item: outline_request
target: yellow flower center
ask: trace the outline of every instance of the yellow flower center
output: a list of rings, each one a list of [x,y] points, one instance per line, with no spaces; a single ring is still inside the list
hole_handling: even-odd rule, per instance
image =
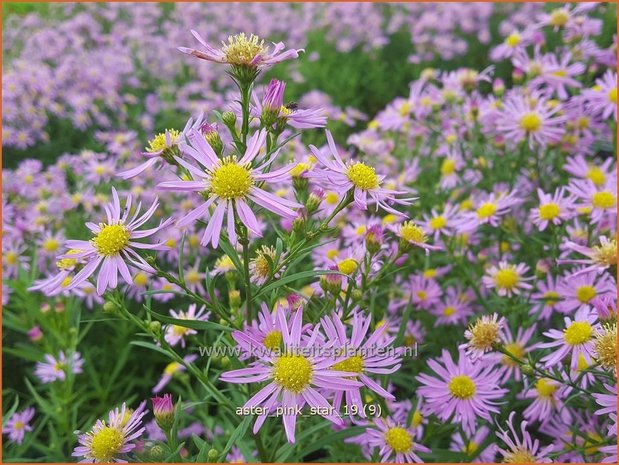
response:
[[[496,204],[495,204],[491,202],[484,202],[477,210],[477,215],[479,219],[485,219],[491,217],[495,212],[497,208]]]
[[[478,444],[472,441],[469,441],[467,445],[465,447],[463,451],[463,452],[469,456],[471,456],[475,454],[478,449]]]
[[[75,267],[77,263],[77,259],[71,258],[64,258],[56,261],[56,265],[59,270],[63,270],[68,271]],[[69,254],[76,254],[80,252],[80,250],[75,249],[71,249],[66,253]]]
[[[185,274],[185,278],[188,283],[192,284],[196,284],[200,282],[201,278],[200,273],[196,270],[191,269]]]
[[[249,65],[256,55],[263,54],[266,50],[264,43],[258,36],[252,34],[248,37],[243,33],[228,37],[228,43],[223,42],[222,50],[228,63],[235,65]]]
[[[22,421],[18,421],[13,424],[14,429],[20,430],[23,429],[25,425],[24,424]]]
[[[600,209],[608,209],[613,208],[616,204],[616,198],[614,194],[610,192],[606,191],[602,191],[594,193],[591,199],[593,206]]]
[[[419,410],[415,410],[413,414],[412,420],[411,423],[413,427],[416,427],[422,424],[423,419],[423,415],[422,414]]]
[[[399,453],[404,453],[410,451],[413,445],[413,442],[410,434],[404,428],[398,427],[394,427],[386,430],[384,437],[385,441],[394,452]]]
[[[427,238],[422,228],[411,221],[403,223],[400,231],[402,238],[409,242],[418,243],[426,243]]]
[[[171,362],[165,367],[164,372],[166,375],[171,376],[175,374],[177,372],[182,368],[181,364],[177,362]]]
[[[593,334],[593,328],[588,322],[584,321],[570,323],[569,327],[565,329],[564,334],[564,339],[566,343],[573,346],[582,344],[588,341],[592,338]]]
[[[577,288],[575,294],[578,300],[582,303],[589,303],[597,294],[596,289],[592,286],[588,285],[584,285]]]
[[[305,163],[298,163],[290,172],[291,176],[294,177],[299,177],[304,173],[308,171],[311,167],[309,164]]]
[[[175,336],[182,337],[191,329],[186,327],[176,325],[172,325],[172,331]]]
[[[361,162],[357,162],[349,167],[346,172],[349,179],[356,187],[365,190],[375,189],[380,185],[374,168],[368,166]]]
[[[443,176],[447,176],[452,174],[455,172],[456,164],[455,160],[447,158],[447,159],[443,160],[442,164],[441,165],[441,173]]]
[[[96,462],[111,462],[116,457],[123,445],[124,439],[122,432],[115,428],[106,426],[98,432],[93,435],[92,439],[91,452]]]
[[[164,150],[168,148],[166,140],[166,133],[160,133],[153,138],[153,139],[149,141],[149,145],[146,149],[146,151],[151,153],[160,151]],[[167,130],[170,136],[170,140],[172,145],[177,144],[180,138],[180,132],[176,130]]]
[[[92,244],[100,255],[109,256],[116,255],[128,245],[130,237],[130,232],[124,225],[120,224],[102,224],[100,232],[92,239]]]
[[[541,397],[548,398],[553,396],[557,388],[556,384],[552,383],[549,379],[545,378],[541,378],[536,381],[535,387],[539,396]]]
[[[416,296],[420,299],[418,300],[425,300],[428,296],[427,292],[424,290],[420,290],[416,292]]]
[[[486,320],[479,318],[475,324],[469,327],[471,335],[469,342],[471,346],[477,349],[484,350],[490,349],[492,345],[498,338],[500,328],[499,324],[491,320]]]
[[[451,306],[446,306],[443,311],[443,315],[448,316],[450,316],[456,313],[456,311],[455,307]]]
[[[339,197],[337,193],[333,192],[328,192],[325,196],[325,201],[330,205],[334,205],[338,203],[339,201]]]
[[[535,132],[539,130],[542,124],[542,120],[539,115],[533,112],[529,112],[522,116],[520,123],[521,127],[527,132]]]
[[[273,380],[285,389],[294,393],[298,394],[304,390],[306,386],[310,384],[312,376],[312,366],[308,359],[300,355],[289,354],[279,357],[275,364],[273,372]]]
[[[567,10],[563,8],[557,8],[551,12],[549,21],[550,25],[557,27],[561,27],[566,25],[569,19],[569,14]]]
[[[423,276],[426,278],[431,279],[435,278],[437,275],[437,271],[435,268],[432,268],[428,269],[423,272]]]
[[[449,390],[452,396],[464,400],[469,399],[473,397],[476,391],[476,387],[474,382],[469,376],[465,375],[458,375],[453,377],[452,377],[448,385]]]
[[[505,344],[504,348],[506,352],[510,354],[514,357],[520,360],[524,358],[525,352],[524,347],[517,343],[513,342],[511,343]],[[502,364],[510,366],[518,366],[517,362],[513,360],[513,358],[507,355],[503,355],[502,360]]]
[[[594,258],[595,262],[601,265],[606,266],[612,266],[617,264],[617,243],[616,238],[607,242],[606,244],[594,247]]]
[[[279,350],[282,339],[282,333],[278,330],[273,330],[266,335],[263,342],[264,346],[268,349],[272,351]]]
[[[8,251],[4,256],[5,261],[8,265],[12,266],[16,265],[18,256],[16,252],[12,251]]]
[[[351,372],[358,373],[362,373],[364,368],[364,364],[363,360],[361,356],[355,355],[333,365],[331,369],[338,371]]]
[[[59,242],[55,239],[51,238],[44,241],[43,246],[44,250],[48,252],[53,252],[57,251],[59,247]]]
[[[357,262],[353,259],[352,258],[348,258],[338,263],[338,270],[342,273],[349,275],[353,273],[357,270],[358,266]]]
[[[543,296],[544,299],[547,306],[552,307],[560,300],[560,296],[557,292],[553,291],[547,291]]]
[[[496,286],[503,289],[511,290],[515,288],[521,279],[512,264],[508,266],[509,267],[498,270],[494,278]]]
[[[447,221],[443,215],[439,215],[431,219],[429,223],[431,228],[435,230],[439,230],[445,227],[447,223]]]
[[[603,185],[606,181],[606,177],[604,173],[600,168],[595,166],[591,166],[588,170],[587,174],[587,178],[590,180],[597,186]]]
[[[143,287],[147,285],[148,283],[148,277],[146,273],[142,272],[139,272],[134,276],[133,280],[134,284],[138,286]]]
[[[604,368],[610,371],[616,371],[617,355],[617,325],[615,323],[606,325],[601,332],[596,335],[595,347],[596,359],[599,364]]]
[[[505,41],[506,45],[510,47],[511,48],[513,48],[519,45],[521,41],[521,35],[516,32],[514,32],[507,37]]]
[[[617,87],[613,87],[608,93],[608,98],[611,103],[616,104],[617,102]]]
[[[504,461],[506,463],[537,463],[534,455],[526,449],[518,448],[517,450],[505,456]]]
[[[554,203],[548,203],[540,205],[539,210],[539,216],[544,220],[552,220],[560,215],[560,208],[558,204]]]
[[[228,158],[213,172],[211,179],[211,189],[214,194],[223,199],[229,200],[243,198],[248,194],[253,184],[253,179],[249,169],[236,163],[236,160]]]

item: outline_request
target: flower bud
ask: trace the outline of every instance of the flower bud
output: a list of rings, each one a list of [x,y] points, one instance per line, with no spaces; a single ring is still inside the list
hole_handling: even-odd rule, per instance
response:
[[[113,302],[109,301],[106,301],[103,306],[103,312],[107,314],[118,314],[119,309],[117,305]]]
[[[208,457],[209,462],[215,462],[218,460],[219,456],[219,452],[214,448],[212,449],[210,449],[207,455]]]
[[[227,127],[235,127],[237,119],[237,117],[234,113],[230,111],[227,111],[222,114],[222,119],[224,123]]]
[[[173,428],[175,411],[171,394],[164,394],[163,398],[158,396],[151,398],[153,408],[153,412],[158,426],[164,431],[169,431]]]
[[[158,321],[150,321],[148,325],[149,329],[153,334],[157,336],[160,334],[161,330],[161,323]]]
[[[228,295],[229,299],[230,307],[235,310],[237,310],[241,305],[241,295],[239,290],[231,290]]]
[[[29,337],[31,341],[36,342],[40,341],[43,337],[43,333],[40,328],[39,326],[33,326],[28,332],[28,337]]]

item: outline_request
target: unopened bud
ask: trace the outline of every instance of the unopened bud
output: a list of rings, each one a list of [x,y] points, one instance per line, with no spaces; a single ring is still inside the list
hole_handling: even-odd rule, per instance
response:
[[[119,310],[118,306],[113,302],[109,301],[106,301],[103,306],[103,312],[107,314],[117,314]]]
[[[210,449],[207,455],[209,461],[212,462],[216,462],[219,457],[219,453],[216,449],[212,448],[214,449]]]

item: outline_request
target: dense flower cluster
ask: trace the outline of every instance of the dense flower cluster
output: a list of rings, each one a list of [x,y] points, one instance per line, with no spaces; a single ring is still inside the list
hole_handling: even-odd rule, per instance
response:
[[[101,150],[62,154],[49,167],[33,157],[3,171],[3,321],[11,342],[5,348],[8,364],[21,357],[19,388],[5,374],[6,458],[66,461],[68,451],[81,461],[303,462],[307,460],[409,462],[616,462],[617,258],[616,115],[616,42],[602,44],[604,4],[499,6],[490,4],[328,5],[238,5],[245,14],[226,15],[229,5],[178,4],[161,23],[159,5],[80,7],[53,32],[32,15],[24,19],[24,31],[37,31],[27,39],[11,30],[4,42],[19,48],[3,86],[17,86],[6,97],[9,111],[35,97],[43,102],[29,129],[22,129],[24,113],[4,115],[5,145],[26,147],[44,138],[50,113],[67,116],[85,130],[96,124]],[[446,70],[427,67],[405,95],[395,99],[344,142],[328,119],[336,110],[315,93],[290,103],[285,80],[262,78],[272,67],[296,65],[307,35],[323,28],[343,52],[361,44],[368,50],[385,46],[394,32],[408,29],[417,52],[401,61],[419,63],[464,53],[473,39],[490,46],[487,67]],[[149,131],[163,108],[153,93],[142,102],[132,95],[147,81],[142,72],[180,87],[153,90],[175,94],[174,109],[184,113],[184,123],[143,140],[126,125],[131,105],[144,103],[143,130]],[[66,58],[74,47],[100,63],[84,71],[83,87],[65,88],[80,57]],[[32,52],[36,72],[25,81],[19,78],[28,68],[20,57]],[[181,85],[173,80],[182,69],[192,69],[193,81]],[[143,30],[153,32],[148,48],[139,44]],[[493,24],[502,38],[493,42]],[[122,21],[139,22],[134,30]]]

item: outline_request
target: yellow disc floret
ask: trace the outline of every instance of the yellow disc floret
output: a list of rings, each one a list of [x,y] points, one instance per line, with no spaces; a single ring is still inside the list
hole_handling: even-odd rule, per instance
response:
[[[404,428],[398,427],[394,427],[389,429],[385,432],[384,439],[387,444],[394,452],[399,453],[404,453],[410,451],[413,445],[413,442],[410,434]]]
[[[497,206],[495,203],[489,202],[484,202],[477,210],[477,215],[479,219],[485,219],[490,217],[496,212]]]
[[[116,428],[106,426],[92,435],[91,453],[96,462],[112,462],[116,457],[120,451],[123,445],[124,439],[122,432]]]
[[[312,376],[312,366],[308,359],[300,355],[288,354],[278,358],[275,364],[273,372],[273,380],[286,390],[298,394],[301,392],[310,384]]]
[[[223,199],[230,200],[244,198],[249,192],[253,184],[253,179],[250,170],[244,166],[238,164],[234,158],[226,158],[219,167],[214,170],[211,179],[211,189],[214,194]]]
[[[593,336],[593,329],[591,325],[586,321],[580,321],[571,323],[565,330],[564,333],[564,339],[567,344],[574,346],[583,344],[589,341]]]
[[[362,373],[364,366],[363,358],[359,355],[355,355],[333,365],[332,368],[334,370],[346,372]]]
[[[602,367],[615,373],[617,365],[617,326],[615,322],[614,324],[605,325],[601,331],[596,334],[595,346],[596,360]]]
[[[409,242],[418,243],[426,243],[427,239],[426,235],[422,228],[417,225],[411,221],[403,223],[400,230],[400,234],[403,239]]]
[[[100,224],[100,230],[91,241],[98,253],[105,256],[113,256],[118,254],[128,245],[130,237],[130,231],[122,224]]]
[[[539,215],[541,219],[549,221],[554,219],[560,215],[561,211],[559,205],[555,203],[548,203],[540,205],[539,210]]]
[[[495,273],[494,279],[495,283],[498,288],[509,290],[513,290],[518,284],[520,280],[520,277],[513,265],[508,265],[506,268],[500,269]]]
[[[374,168],[368,166],[361,162],[356,162],[347,169],[346,173],[349,179],[354,185],[354,186],[363,190],[368,190],[377,188],[379,185],[379,181]]]
[[[352,258],[348,258],[338,263],[337,267],[340,272],[349,275],[353,274],[356,271],[358,267],[358,263],[353,259]]]
[[[602,209],[608,209],[613,208],[616,204],[616,198],[614,194],[610,192],[606,191],[601,191],[593,194],[591,198],[592,205],[597,208]]]
[[[556,384],[555,384],[550,380],[546,378],[541,378],[536,381],[535,387],[537,392],[540,397],[548,398],[553,396],[557,388]]]
[[[278,330],[274,330],[266,334],[263,343],[267,349],[274,351],[279,349],[282,339],[282,333]]]
[[[248,38],[244,33],[241,33],[236,35],[228,37],[228,42],[223,42],[222,50],[228,63],[235,65],[250,65],[251,61],[258,55],[266,52],[266,48],[264,45],[264,41],[252,33]]]
[[[527,132],[535,132],[539,130],[542,124],[542,120],[540,116],[536,113],[532,112],[528,112],[521,117],[520,124],[522,128]]]
[[[575,294],[577,299],[582,303],[588,303],[597,295],[597,291],[593,286],[589,285],[584,285],[577,288]]]
[[[469,376],[465,375],[457,375],[452,377],[448,385],[449,390],[452,396],[463,400],[472,398],[476,391],[476,387],[474,382]]]

